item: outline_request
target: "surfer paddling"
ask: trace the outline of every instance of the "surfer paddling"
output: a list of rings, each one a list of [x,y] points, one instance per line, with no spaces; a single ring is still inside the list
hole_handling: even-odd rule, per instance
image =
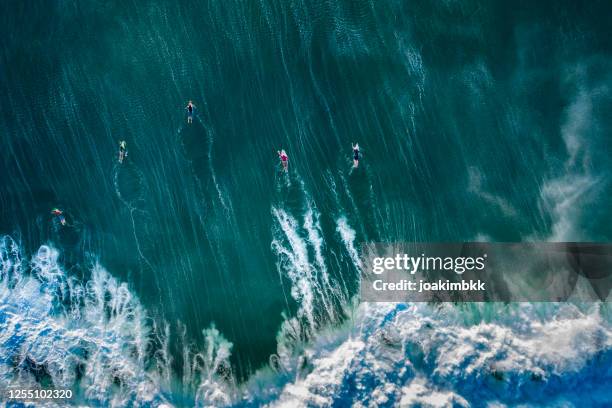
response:
[[[359,161],[359,157],[360,149],[359,151],[359,146],[356,142],[356,144],[352,144],[353,154],[353,163],[355,168],[358,167]]]
[[[66,224],[66,219],[61,210],[57,208],[53,208],[51,212],[59,221],[62,226],[65,226]]]
[[[119,142],[119,155],[118,159],[119,163],[122,163],[127,156],[128,154],[126,141],[124,140],[123,140]]]
[[[284,171],[287,171],[288,169],[288,156],[284,149],[280,150],[282,151],[277,151],[279,157],[281,161],[282,166]]]
[[[195,106],[192,102],[190,99],[185,109],[187,110],[187,123],[192,123],[193,119],[193,115]]]

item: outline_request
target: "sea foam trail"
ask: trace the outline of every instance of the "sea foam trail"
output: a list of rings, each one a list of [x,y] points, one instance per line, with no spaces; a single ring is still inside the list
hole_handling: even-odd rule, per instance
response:
[[[332,286],[331,282],[322,252],[324,243],[321,237],[319,219],[314,220],[312,209],[309,209],[304,218],[304,228],[308,233],[308,239],[314,251],[315,264],[316,272],[319,277],[321,290],[325,295],[321,300],[324,305],[326,311],[329,311],[329,317],[331,321],[336,321],[337,317],[334,306],[333,300],[337,300],[341,301],[343,298],[342,293]]]
[[[198,118],[202,125],[206,130],[208,138],[208,145],[207,154],[210,173],[213,184],[215,187],[219,201],[227,214],[231,214],[233,212],[231,206],[231,199],[227,204],[224,198],[224,195],[219,184],[216,173],[214,168],[213,161],[212,153],[213,149],[214,137],[213,130],[204,124],[200,118]]]
[[[284,273],[291,281],[291,295],[298,304],[298,317],[305,320],[309,330],[314,330],[320,326],[322,322],[336,321],[335,303],[343,299],[343,294],[333,289],[323,255],[323,241],[321,237],[320,225],[312,207],[308,207],[304,217],[304,228],[307,234],[307,238],[303,238],[300,234],[302,229],[298,220],[284,210],[272,207],[272,211],[277,227],[271,246],[278,259],[279,273]],[[312,247],[313,261],[308,247]]]
[[[278,264],[279,272],[284,269],[287,275],[292,282],[291,295],[298,303],[300,307],[299,314],[305,318],[311,327],[316,327],[314,312],[314,297],[313,288],[316,284],[314,280],[308,259],[307,248],[305,241],[299,235],[297,231],[298,225],[297,221],[283,210],[274,208],[273,207],[272,212],[278,223],[288,242],[289,247],[284,246],[279,240],[275,239],[272,242],[272,248],[279,258]]]
[[[357,270],[360,273],[362,269],[362,263],[359,255],[355,247],[355,242],[356,233],[354,229],[350,226],[346,217],[341,217],[336,220],[337,229],[336,230],[340,236],[341,239],[351,260],[353,265]]]

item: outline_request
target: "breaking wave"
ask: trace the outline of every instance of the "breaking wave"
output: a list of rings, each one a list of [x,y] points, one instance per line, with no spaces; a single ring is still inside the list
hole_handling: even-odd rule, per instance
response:
[[[609,385],[612,381],[612,322],[608,304],[482,304],[433,306],[425,304],[358,304],[347,299],[320,267],[322,252],[317,211],[308,207],[302,223],[281,209],[272,210],[287,241],[272,243],[294,286],[292,291],[301,307],[295,317],[285,319],[278,334],[278,352],[270,358],[269,366],[254,373],[245,383],[237,384],[229,362],[232,346],[214,326],[203,330],[203,344],[195,345],[185,340],[185,332],[178,332],[183,355],[172,357],[170,327],[152,319],[125,283],[117,281],[99,264],[91,265],[89,279],[84,282],[66,273],[59,262],[60,253],[50,245],[44,245],[27,261],[16,242],[6,235],[0,243],[0,374],[7,387],[55,386],[73,389],[76,402],[106,406],[150,405],[155,406],[439,406],[503,406],[524,403],[539,405],[600,406],[612,402]],[[354,258],[354,233],[345,218],[337,219],[337,231],[350,259]],[[331,310],[324,317],[314,312],[319,309],[309,302],[330,303]],[[306,231],[307,240],[297,233],[301,227]],[[183,361],[180,369],[173,368],[178,360]]]

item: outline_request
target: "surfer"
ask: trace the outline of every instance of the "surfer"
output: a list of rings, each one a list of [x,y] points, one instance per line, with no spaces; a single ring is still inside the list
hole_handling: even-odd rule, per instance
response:
[[[57,217],[57,218],[63,227],[64,226],[66,225],[66,219],[61,210],[57,208],[53,208],[51,212],[53,215]]]
[[[288,169],[288,156],[283,148],[281,151],[277,151],[279,157],[281,161],[284,171],[287,171]]]
[[[356,142],[356,144],[352,144],[353,154],[354,168],[358,167],[359,161],[359,157],[360,149],[359,151],[359,146]]]
[[[187,121],[188,123],[192,123],[193,118],[193,114],[195,106],[190,99],[185,109],[187,110]]]
[[[125,140],[123,140],[119,142],[119,159],[118,157],[119,163],[122,163],[124,159],[128,156],[128,152],[126,147],[127,145]]]

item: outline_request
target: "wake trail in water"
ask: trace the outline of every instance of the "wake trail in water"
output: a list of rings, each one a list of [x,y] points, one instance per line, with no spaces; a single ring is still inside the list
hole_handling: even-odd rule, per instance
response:
[[[116,195],[122,204],[127,208],[132,228],[131,228],[139,258],[146,264],[150,271],[155,271],[153,264],[144,253],[138,234],[138,230],[136,226],[136,220],[135,213],[140,213],[145,217],[149,216],[143,208],[139,208],[138,205],[144,205],[145,202],[146,190],[144,182],[144,174],[133,164],[125,162],[121,164],[115,164],[113,168],[113,183]],[[129,183],[125,186],[121,186],[120,178],[123,173],[129,178],[129,172],[134,172],[135,176],[131,179],[132,183]],[[135,194],[132,198],[128,198],[122,193],[122,189],[126,189]],[[158,279],[154,279],[157,285],[158,292],[161,296],[161,287]]]
[[[200,117],[195,115],[197,122],[202,128],[206,136],[207,147],[206,148],[206,154],[207,166],[213,186],[214,186],[217,198],[227,216],[233,215],[233,209],[231,205],[231,200],[226,200],[225,195],[218,181],[218,178],[215,170],[213,161],[214,133],[213,129],[208,126]],[[196,160],[202,160],[202,157],[194,157],[189,153],[191,148],[195,150],[196,146],[187,148],[182,137],[180,141],[184,149],[184,153],[192,165],[192,173],[197,182],[198,187],[203,194],[201,176],[195,171]],[[180,137],[185,127],[193,127],[194,123],[182,126],[178,135]]]
[[[223,207],[228,215],[233,213],[231,206],[231,199],[229,202],[229,207],[224,198],[224,195],[221,190],[213,164],[212,154],[214,139],[214,135],[213,131],[206,126],[203,122],[201,122],[206,130],[208,138],[208,148],[207,152],[208,156],[209,169],[211,174],[211,177],[217,193],[218,198]],[[199,122],[202,120],[198,118]]]
[[[343,189],[344,189],[344,193],[347,198],[349,202],[355,219],[362,220],[361,213],[353,195],[353,194],[346,178],[342,172],[339,172],[339,176]],[[365,240],[367,241],[368,237],[364,226],[362,222],[360,225],[361,232]]]

